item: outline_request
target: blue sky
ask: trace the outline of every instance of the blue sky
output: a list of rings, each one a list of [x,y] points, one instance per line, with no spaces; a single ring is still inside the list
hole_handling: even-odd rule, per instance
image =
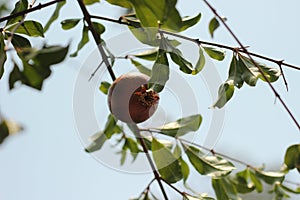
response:
[[[7,73],[0,82],[0,99],[1,113],[24,124],[25,131],[6,140],[0,148],[0,161],[1,165],[0,178],[1,198],[8,200],[27,199],[36,200],[69,199],[74,200],[89,199],[129,199],[129,197],[138,196],[152,178],[152,174],[124,173],[103,165],[83,150],[82,139],[78,133],[74,118],[73,97],[78,74],[89,55],[96,49],[94,43],[90,42],[79,54],[78,58],[69,58],[62,64],[52,67],[53,72],[50,78],[46,81],[42,93],[23,86],[13,91],[8,91],[8,78]],[[299,131],[278,101],[274,104],[275,97],[266,84],[259,82],[256,88],[246,86],[236,91],[233,98],[226,107],[226,117],[222,133],[216,145],[216,150],[231,156],[236,157],[254,166],[260,166],[265,163],[268,169],[276,169],[283,160],[284,152],[287,147],[299,141]],[[220,13],[228,18],[228,23],[244,44],[250,46],[249,50],[278,59],[283,59],[289,63],[299,65],[299,38],[300,30],[297,24],[300,14],[298,10],[300,2],[295,0],[283,1],[246,1],[230,0],[212,2]],[[183,15],[195,15],[202,11],[202,22],[196,27],[188,30],[183,34],[196,38],[211,41],[207,27],[208,22],[213,16],[201,1],[192,0],[188,2],[179,0],[177,7]],[[290,89],[287,93],[281,78],[274,85],[299,121],[300,111],[297,71],[292,69],[284,68]],[[61,30],[57,21],[47,34],[46,41],[52,44],[66,44],[72,40],[71,53],[75,49],[79,39],[80,27],[68,32]],[[192,174],[188,182],[196,190],[213,194],[207,178]],[[117,19],[120,14],[118,8],[109,5],[103,1],[90,11]],[[61,19],[81,17],[80,11],[77,4],[68,2],[61,15]],[[222,62],[210,61],[218,71],[223,81],[226,79],[231,52],[227,52],[227,58]],[[235,46],[237,45],[222,26],[216,33],[213,41]],[[126,27],[108,23],[104,23],[107,28],[103,38],[109,39],[127,30]],[[32,14],[28,18],[36,19],[45,23],[53,9],[49,8]],[[210,119],[212,113],[207,108],[213,102],[205,95],[203,105],[199,106],[205,119]],[[287,179],[297,181],[299,177],[298,173],[293,173]],[[43,44],[38,40],[33,40],[36,45]],[[208,125],[204,123],[202,132],[207,129]],[[7,72],[12,68],[7,64]],[[99,108],[105,109],[102,104]],[[199,79],[201,85],[203,80]]]

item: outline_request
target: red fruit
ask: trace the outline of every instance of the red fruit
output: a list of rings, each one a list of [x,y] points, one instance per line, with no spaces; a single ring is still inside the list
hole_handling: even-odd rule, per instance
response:
[[[144,121],[151,117],[157,109],[159,98],[158,94],[152,90],[148,90],[148,83],[149,77],[143,74],[135,72],[124,74],[115,80],[111,86],[108,95],[108,100],[109,108],[112,114],[118,119],[124,122],[129,123],[139,123]]]

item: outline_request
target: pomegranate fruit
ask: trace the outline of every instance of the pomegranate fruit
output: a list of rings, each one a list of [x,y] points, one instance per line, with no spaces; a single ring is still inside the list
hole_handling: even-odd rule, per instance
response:
[[[108,102],[109,108],[112,114],[118,119],[124,122],[129,123],[139,123],[145,121],[153,115],[157,108],[159,99],[159,95],[154,91],[152,89],[148,89],[148,83],[149,77],[144,74],[136,72],[130,72],[122,75],[114,81],[109,90],[108,95]]]

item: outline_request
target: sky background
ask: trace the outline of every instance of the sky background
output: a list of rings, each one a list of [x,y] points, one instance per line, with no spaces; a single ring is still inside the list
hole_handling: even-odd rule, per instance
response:
[[[29,199],[34,200],[42,199],[46,200],[61,199],[79,200],[84,199],[90,200],[101,199],[127,199],[131,197],[138,196],[152,178],[152,173],[125,173],[102,164],[89,154],[85,153],[82,139],[78,133],[74,118],[73,97],[78,74],[95,48],[92,38],[91,42],[80,52],[78,58],[68,58],[64,63],[52,67],[53,72],[50,78],[45,81],[42,93],[24,86],[12,91],[8,91],[8,72],[0,82],[0,104],[1,112],[5,117],[13,119],[23,124],[26,129],[22,133],[9,138],[0,147],[0,198],[7,200]],[[299,142],[299,132],[279,102],[274,103],[275,98],[266,83],[259,81],[256,88],[252,88],[246,85],[240,90],[235,90],[234,98],[226,105],[226,117],[222,133],[215,146],[215,150],[237,158],[255,166],[266,164],[268,170],[276,170],[283,161],[285,149],[289,146]],[[250,46],[249,50],[278,59],[282,59],[291,64],[300,65],[299,59],[300,29],[297,23],[300,16],[300,2],[295,0],[282,1],[276,0],[254,1],[229,0],[225,1],[211,1],[220,14],[227,17],[228,23],[244,44]],[[52,25],[43,42],[38,39],[33,40],[35,45],[40,45],[44,42],[51,44],[67,44],[71,41],[70,53],[74,51],[80,38],[81,30],[80,26],[70,31],[61,30],[59,22],[67,18],[80,18],[82,15],[76,2],[68,1],[67,5],[63,8],[60,19]],[[177,7],[182,16],[188,15],[193,16],[201,12],[202,16],[200,24],[186,31],[184,35],[211,41],[208,31],[208,22],[213,16],[202,1],[192,0],[187,1],[179,0]],[[277,89],[298,120],[300,120],[300,97],[298,89],[299,79],[297,79],[298,71],[283,67],[289,84],[289,92],[286,91],[281,77],[274,85]],[[117,19],[123,11],[103,1],[89,10],[93,13]],[[188,182],[195,190],[213,195],[209,180],[193,172]],[[103,22],[107,29],[102,38],[109,40],[128,29],[119,25]],[[228,68],[232,52],[227,52],[227,57],[223,62],[210,61],[218,70],[222,80],[226,80]],[[222,26],[215,34],[214,42],[218,42],[235,46],[237,45]],[[52,13],[53,7],[28,15],[28,19],[36,19],[44,24]],[[204,119],[210,119],[212,111],[207,109],[212,103],[205,92],[203,104],[199,103]],[[293,181],[300,180],[298,174],[294,172],[286,178]],[[210,121],[206,120],[201,131],[205,132]],[[180,199],[171,190],[172,199]],[[6,67],[7,72],[12,69],[9,63]],[[199,85],[203,84],[203,79],[199,79]],[[157,189],[154,183],[153,191]],[[181,182],[177,186],[182,187]],[[107,119],[105,115],[103,122]]]

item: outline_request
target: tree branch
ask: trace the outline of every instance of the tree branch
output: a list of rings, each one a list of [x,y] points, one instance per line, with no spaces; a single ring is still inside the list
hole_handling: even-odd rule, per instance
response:
[[[106,66],[113,81],[117,78],[116,77],[109,62],[108,57],[106,54],[102,44],[101,41],[100,37],[96,31],[91,20],[91,17],[83,1],[84,0],[78,0],[78,3],[84,16],[84,18],[88,25],[89,30],[90,30],[97,45],[102,58]]]
[[[0,18],[0,23],[5,21],[8,20],[15,18],[19,16],[22,16],[28,13],[30,13],[41,9],[52,5],[60,2],[64,1],[66,0],[56,0],[43,4],[40,3],[36,6],[23,11]]]
[[[130,127],[135,130],[133,130],[133,131],[136,137],[140,142],[144,152],[147,158],[154,175],[155,178],[158,183],[163,195],[165,200],[168,200],[168,198],[164,188],[161,181],[161,178],[150,155],[147,147],[141,134],[140,135],[140,130],[136,124],[130,124]]]
[[[255,62],[252,56],[231,29],[227,24],[223,18],[219,15],[215,8],[213,8],[211,4],[206,0],[203,0],[204,2],[216,16],[221,22],[225,27],[230,34],[236,41],[239,45],[241,49],[246,54],[247,54],[252,63],[257,67],[262,76],[267,82],[269,86],[273,92],[276,98],[278,98],[282,105],[289,115],[292,120],[295,124],[297,127],[299,131],[300,129],[300,125],[293,114],[279,94],[275,88],[267,78],[263,72],[263,71],[259,65]]]

